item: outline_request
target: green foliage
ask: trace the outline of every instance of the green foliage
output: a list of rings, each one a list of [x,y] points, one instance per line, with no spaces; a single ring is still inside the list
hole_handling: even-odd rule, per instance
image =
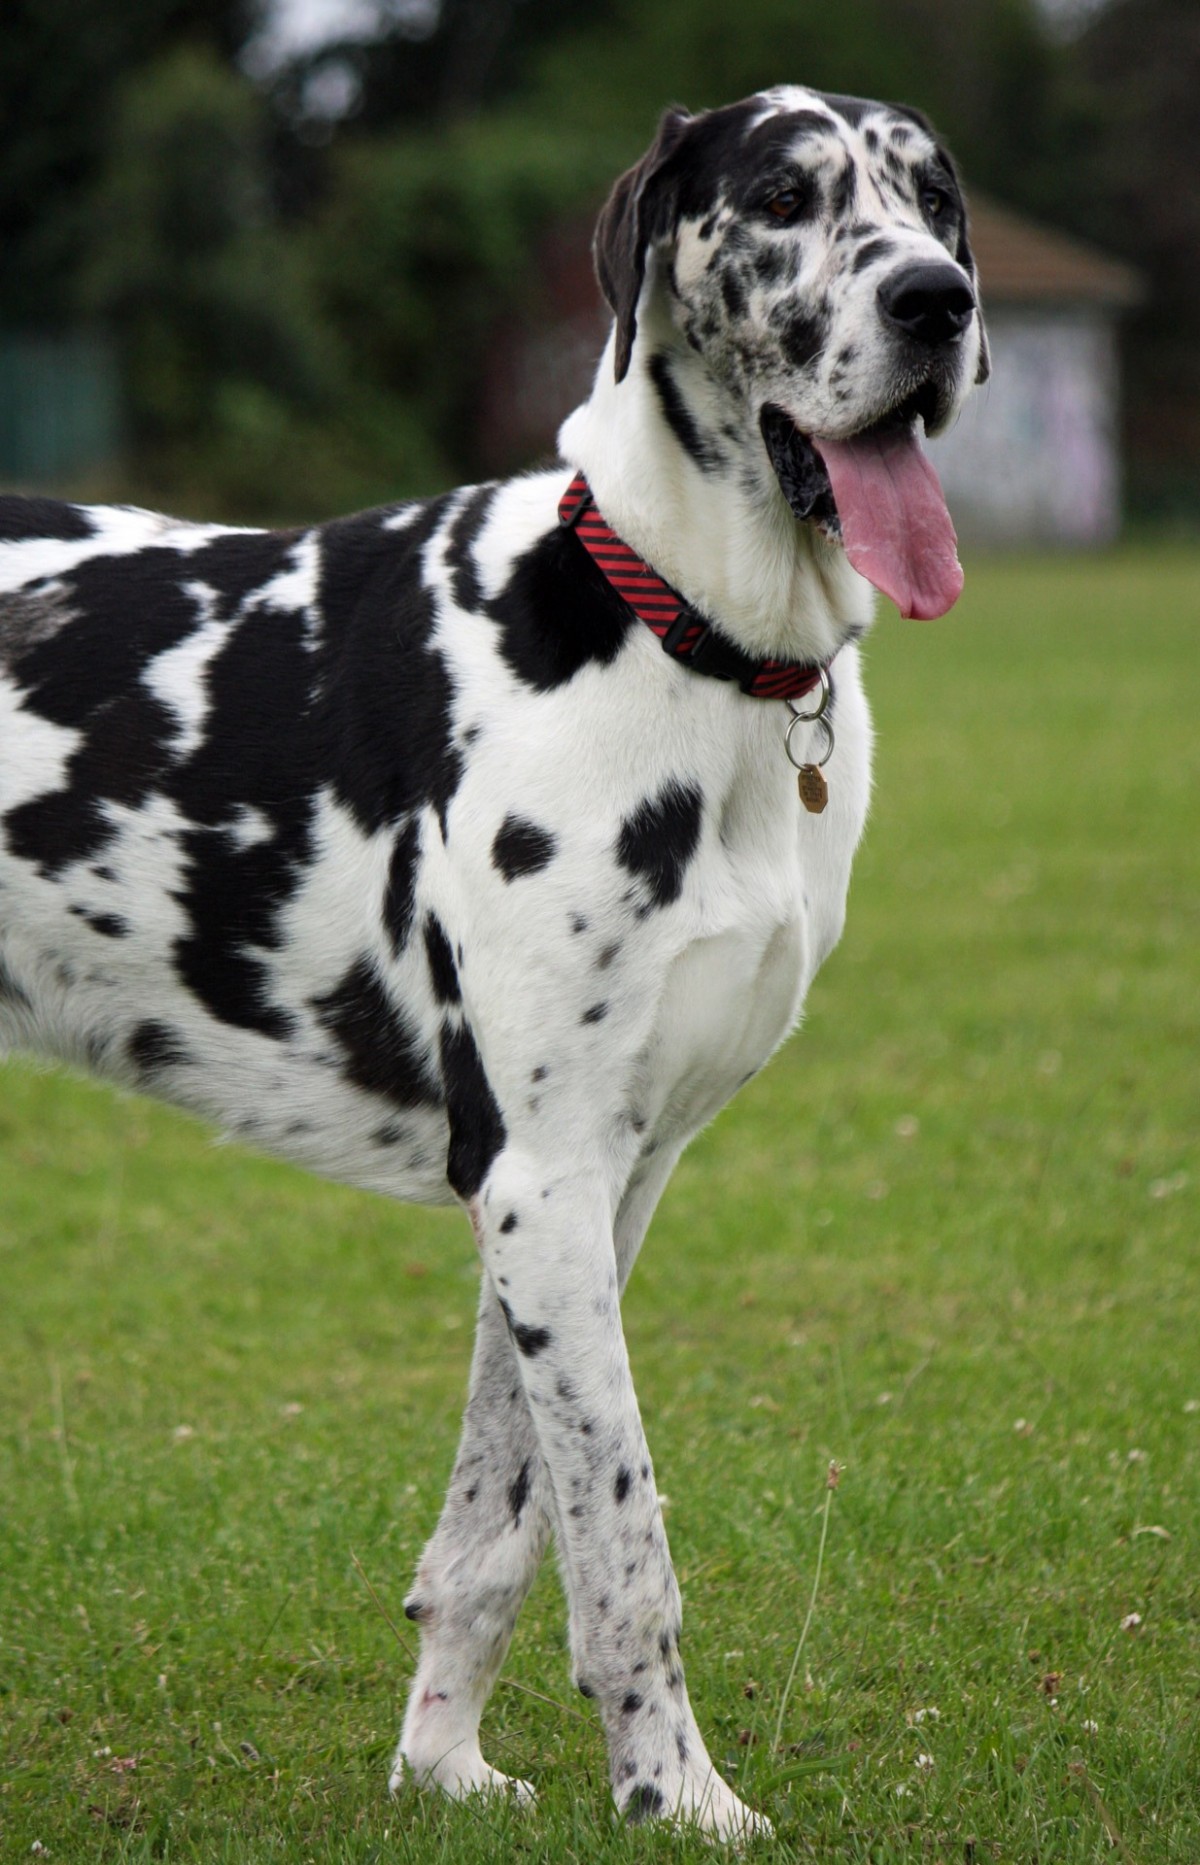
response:
[[[404,414],[382,419],[374,384],[353,374],[347,344],[323,313],[304,242],[283,228],[272,210],[264,112],[253,87],[207,54],[186,47],[139,71],[117,97],[106,158],[93,202],[93,257],[82,284],[83,301],[119,335],[129,419],[143,474],[152,473],[163,497],[176,504],[200,504],[211,514],[303,519],[382,497],[439,465]]]
[[[804,1028],[689,1151],[672,1180],[626,1299],[627,1331],[684,1597],[689,1686],[715,1759],[778,1826],[770,1860],[902,1865],[916,1860],[1193,1865],[1200,1852],[1200,1580],[1200,1247],[1195,1089],[1200,851],[1193,824],[1200,763],[1190,697],[1200,608],[1200,559],[1185,552],[969,566],[956,618],[934,627],[882,618],[866,652],[879,736],[878,788],[841,946],[815,983]],[[384,1796],[409,1659],[361,1580],[355,1556],[405,1641],[400,1601],[453,1460],[475,1296],[475,1251],[461,1215],[389,1206],[223,1147],[164,1109],[11,1063],[0,1096],[0,1855],[66,1861],[489,1865],[494,1859],[712,1862],[700,1840],[612,1826],[596,1720],[569,1686],[561,1595],[552,1569],[538,1583],[485,1726],[485,1752],[540,1786],[534,1813]],[[830,1457],[847,1465],[832,1505],[816,1605],[790,1699],[782,1697],[814,1583]]]
[[[80,256],[91,248],[87,202],[101,155],[115,93],[133,71],[183,41],[230,59],[244,35],[251,0],[100,0],[17,0],[5,7],[0,28],[0,123],[3,127],[4,160],[0,167],[0,317],[11,323],[59,327],[71,314]]]
[[[614,171],[613,140],[580,137],[512,115],[457,122],[424,136],[358,141],[335,153],[332,181],[314,228],[312,251],[313,274],[322,282],[331,325],[355,333],[355,368],[370,382],[386,385],[440,449],[449,476],[466,477],[479,470],[477,401],[489,346],[500,316],[537,299],[537,242],[556,217],[597,196]]]

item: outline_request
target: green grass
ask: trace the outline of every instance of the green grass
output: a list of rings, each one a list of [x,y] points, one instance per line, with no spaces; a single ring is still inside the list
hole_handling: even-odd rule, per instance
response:
[[[1094,561],[974,564],[957,616],[932,627],[883,618],[868,653],[879,735],[877,805],[854,881],[846,939],[813,990],[805,1030],[687,1155],[664,1202],[627,1301],[629,1338],[683,1587],[690,1689],[715,1758],[777,1825],[776,1857],[848,1861],[1186,1861],[1200,1858],[1200,1253],[1197,1232],[1200,557],[1145,550]],[[568,1683],[561,1598],[548,1570],[524,1615],[506,1675],[567,1707],[502,1686],[488,1715],[486,1752],[542,1785],[536,1814],[388,1799],[383,1790],[409,1663],[355,1567],[355,1556],[393,1619],[449,1470],[468,1358],[475,1267],[463,1221],[363,1198],[225,1148],[168,1112],[13,1063],[0,1078],[0,1857],[66,1860],[299,1861],[711,1858],[696,1837],[612,1827],[597,1726]],[[813,1582],[830,1457],[847,1466],[832,1502],[821,1583],[776,1752],[771,1740]]]

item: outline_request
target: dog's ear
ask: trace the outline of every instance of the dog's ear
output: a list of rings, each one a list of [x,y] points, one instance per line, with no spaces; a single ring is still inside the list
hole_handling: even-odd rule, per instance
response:
[[[627,372],[637,326],[636,311],[644,279],[647,247],[664,224],[667,199],[666,170],[692,119],[687,111],[674,106],[663,114],[654,143],[638,163],[617,180],[599,216],[592,246],[599,285],[616,319],[617,333],[615,368],[616,380],[620,382]]]

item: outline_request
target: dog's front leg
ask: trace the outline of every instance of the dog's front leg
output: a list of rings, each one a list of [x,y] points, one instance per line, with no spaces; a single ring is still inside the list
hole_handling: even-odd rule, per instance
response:
[[[720,1837],[733,1837],[765,1827],[731,1792],[712,1767],[688,1700],[680,1655],[680,1601],[623,1339],[609,1191],[598,1175],[544,1173],[505,1154],[496,1163],[472,1212],[484,1260],[511,1333],[533,1424],[553,1493],[570,1610],[572,1654],[578,1687],[597,1702],[608,1745],[612,1783],[618,1806],[631,1820],[661,1815],[693,1821]]]
[[[390,1783],[395,1790],[407,1770],[419,1781],[436,1785],[455,1796],[506,1789],[531,1798],[532,1789],[487,1765],[480,1751],[478,1722],[501,1666],[520,1607],[536,1574],[550,1531],[548,1485],[503,1312],[485,1273],[480,1300],[469,1393],[460,1444],[441,1517],[421,1559],[405,1612],[421,1626],[421,1652]]]

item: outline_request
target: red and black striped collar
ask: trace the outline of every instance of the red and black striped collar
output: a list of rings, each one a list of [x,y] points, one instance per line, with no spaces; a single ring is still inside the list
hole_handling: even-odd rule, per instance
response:
[[[747,695],[768,699],[795,699],[815,689],[827,669],[813,664],[752,658],[701,617],[616,534],[597,508],[585,475],[577,473],[559,503],[560,524],[574,531],[611,586],[658,637],[665,651],[693,671],[735,682]]]

